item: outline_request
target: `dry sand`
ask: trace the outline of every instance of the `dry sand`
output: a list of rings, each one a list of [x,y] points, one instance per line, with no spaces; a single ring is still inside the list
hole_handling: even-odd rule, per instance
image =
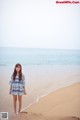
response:
[[[40,99],[38,103],[33,104],[33,105],[26,109],[22,112],[21,113],[19,117],[19,115],[13,116],[12,114],[9,118],[9,120],[19,120],[17,119],[22,120],[80,120],[80,83],[77,83],[70,86],[66,87],[65,87],[55,91],[44,97]]]

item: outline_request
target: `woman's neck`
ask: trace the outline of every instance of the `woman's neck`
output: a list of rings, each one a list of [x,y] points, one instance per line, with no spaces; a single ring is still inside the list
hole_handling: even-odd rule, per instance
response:
[[[19,76],[19,73],[16,74]]]

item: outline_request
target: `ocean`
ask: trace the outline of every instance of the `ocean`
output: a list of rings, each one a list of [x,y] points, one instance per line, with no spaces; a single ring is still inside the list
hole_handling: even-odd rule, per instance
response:
[[[45,49],[41,48],[43,49],[39,48],[12,48],[4,47],[0,47],[0,66],[11,66],[17,63],[21,63],[23,66],[26,65],[80,65],[80,50],[69,50],[65,49],[67,50],[63,49],[47,49],[43,48]]]

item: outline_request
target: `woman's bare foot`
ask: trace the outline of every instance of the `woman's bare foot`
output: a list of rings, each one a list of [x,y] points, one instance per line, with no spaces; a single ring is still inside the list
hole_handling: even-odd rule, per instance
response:
[[[18,112],[18,116],[20,116],[20,112]]]

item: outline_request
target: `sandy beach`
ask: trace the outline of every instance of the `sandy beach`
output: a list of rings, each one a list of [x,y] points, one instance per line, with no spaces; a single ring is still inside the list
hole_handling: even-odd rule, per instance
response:
[[[80,83],[75,83],[77,84],[74,84],[70,86],[63,88],[60,89],[55,91],[48,95],[40,99],[39,102],[34,104],[30,107],[26,109],[22,112],[20,116],[17,115],[16,117],[12,117],[11,115],[10,120],[15,120],[13,119],[18,120],[18,119],[23,120],[80,120]]]
[[[23,67],[23,73],[25,74],[26,80],[26,85],[27,93],[26,97],[24,94],[23,99],[22,110],[21,114],[14,117],[13,112],[13,100],[12,95],[9,95],[9,82],[11,75],[13,71],[13,67],[4,67],[0,68],[0,81],[1,85],[0,90],[0,112],[8,112],[9,114],[9,120],[50,120],[79,120],[80,116],[80,67],[78,66],[25,66],[27,67]]]

